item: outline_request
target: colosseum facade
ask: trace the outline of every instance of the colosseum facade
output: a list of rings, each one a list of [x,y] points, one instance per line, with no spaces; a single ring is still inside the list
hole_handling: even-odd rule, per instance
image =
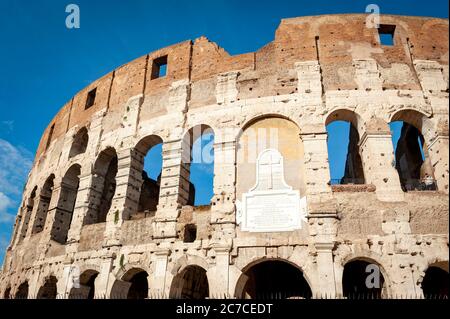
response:
[[[382,15],[379,28],[367,26],[367,15],[346,14],[283,19],[276,31],[274,40],[256,52],[232,56],[205,37],[164,48],[128,63],[90,84],[63,106],[43,134],[26,186],[0,277],[0,297],[5,298],[234,298],[256,298],[272,293],[285,297],[349,297],[353,291],[358,293],[368,265],[381,273],[375,293],[382,297],[413,296],[448,293],[448,151],[449,80],[448,19]],[[190,182],[190,152],[194,140],[206,132],[214,133],[214,168],[213,195],[210,205],[195,206],[192,200],[195,190]],[[349,152],[344,179],[335,184],[330,179],[326,126],[335,121],[351,122]],[[162,143],[162,173],[156,181],[143,174],[144,157],[153,146]],[[278,146],[259,150],[255,161],[248,161],[251,139],[269,140],[271,132],[276,132]],[[389,123],[404,121],[396,152]],[[419,139],[423,142],[423,159],[412,145]],[[393,45],[380,43],[381,34],[392,37]],[[421,186],[426,176],[432,183]]]

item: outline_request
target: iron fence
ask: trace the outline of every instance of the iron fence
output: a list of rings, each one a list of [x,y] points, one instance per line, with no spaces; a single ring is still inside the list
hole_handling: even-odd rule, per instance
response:
[[[429,294],[425,295],[421,294],[390,294],[368,293],[353,293],[345,295],[327,294],[303,295],[295,295],[285,292],[270,292],[272,293],[258,294],[254,300],[295,300],[300,299],[307,300],[320,299],[357,300],[406,299],[429,300],[448,300],[448,294]],[[150,295],[144,299],[155,300],[162,300],[171,299],[182,300],[182,299],[170,297],[164,294],[155,293]],[[205,299],[234,300],[240,300],[242,299],[226,294],[217,294]],[[94,299],[103,300],[109,299],[122,300],[128,299],[126,295],[117,295],[108,297],[105,295],[96,295]],[[78,295],[71,296],[57,295],[55,299],[87,300],[86,296]],[[16,299],[16,300],[25,299],[44,299],[44,298],[28,297],[30,298],[10,298],[11,300]]]

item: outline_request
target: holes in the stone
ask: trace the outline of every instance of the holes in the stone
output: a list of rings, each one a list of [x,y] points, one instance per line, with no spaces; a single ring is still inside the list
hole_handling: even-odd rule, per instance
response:
[[[393,46],[395,45],[394,40],[394,38],[396,26],[394,25],[381,24],[378,29],[380,44],[384,46]]]
[[[153,80],[158,78],[165,77],[167,74],[168,60],[168,56],[166,55],[161,57],[160,57],[153,60],[152,67],[151,79]]]
[[[88,92],[86,100],[85,109],[88,109],[94,105],[96,97],[97,88],[95,88]]]

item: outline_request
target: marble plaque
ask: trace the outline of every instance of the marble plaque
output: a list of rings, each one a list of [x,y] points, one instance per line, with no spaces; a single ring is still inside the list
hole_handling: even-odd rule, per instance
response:
[[[306,197],[300,198],[300,194],[298,190],[294,190],[285,182],[284,177],[283,157],[277,150],[271,149],[267,149],[260,154],[257,161],[256,174],[256,185],[246,193],[243,194],[242,203],[238,203],[237,223],[241,225],[241,230],[252,232],[276,232],[291,231],[302,228],[302,220],[305,220],[306,212]]]

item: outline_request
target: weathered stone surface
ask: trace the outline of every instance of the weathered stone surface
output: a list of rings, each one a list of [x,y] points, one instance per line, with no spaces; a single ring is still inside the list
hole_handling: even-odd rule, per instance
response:
[[[331,15],[286,19],[281,22],[273,41],[256,52],[233,56],[204,37],[167,47],[130,62],[94,82],[74,96],[57,114],[43,134],[24,192],[13,235],[0,275],[0,296],[34,297],[56,282],[57,293],[67,298],[72,286],[73,269],[79,269],[85,298],[88,285],[95,284],[96,295],[111,297],[126,297],[132,276],[147,275],[148,292],[153,296],[207,296],[242,295],[247,270],[262,261],[282,260],[301,269],[313,294],[342,295],[344,266],[354,260],[369,261],[381,267],[385,281],[383,294],[420,294],[426,270],[432,266],[448,270],[448,20],[439,19],[382,15],[381,24],[396,26],[393,46],[383,46],[378,41],[377,29],[365,28],[366,15]],[[284,159],[284,181],[307,201],[307,215],[300,228],[284,232],[244,232],[236,222],[236,208],[256,181],[256,161],[252,160],[249,140],[253,137],[266,143],[255,155],[272,146]],[[425,161],[415,168],[415,178],[431,173],[438,190],[408,191],[396,170],[403,166],[396,161],[388,124],[399,119],[414,127],[423,135]],[[186,132],[195,132],[195,128],[214,131],[214,184],[211,205],[193,208],[193,188],[189,181],[190,167],[186,160]],[[345,185],[331,185],[328,158],[326,124],[343,119],[352,124]],[[153,145],[162,142],[162,172],[157,181],[149,181],[142,173],[144,155]],[[167,76],[157,77],[157,66],[167,60]],[[409,155],[407,139],[396,156]],[[94,89],[96,95],[92,105],[85,104]],[[66,174],[74,167],[79,168],[78,174]],[[352,179],[364,179],[363,183],[352,183]]]

